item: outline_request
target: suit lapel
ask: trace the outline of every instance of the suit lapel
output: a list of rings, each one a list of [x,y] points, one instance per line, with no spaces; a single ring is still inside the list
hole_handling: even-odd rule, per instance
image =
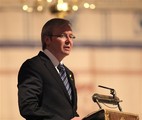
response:
[[[60,77],[60,76],[57,71],[50,59],[42,52],[40,52],[39,55],[44,62],[45,66],[50,73],[56,81],[57,83],[58,81],[58,84],[59,88],[63,88],[62,89],[65,94],[65,95],[69,100],[70,102],[70,99],[67,91]]]
[[[73,102],[76,101],[76,90],[74,82],[74,78],[73,75],[70,70],[66,67],[66,70],[68,78],[69,81],[72,89],[72,100]]]

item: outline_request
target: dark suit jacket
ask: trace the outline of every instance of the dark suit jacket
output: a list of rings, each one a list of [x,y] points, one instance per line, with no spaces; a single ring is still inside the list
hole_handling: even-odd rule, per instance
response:
[[[40,53],[36,56],[32,58],[25,61],[21,67],[19,71],[18,78],[18,99],[19,107],[21,115],[27,119],[28,120],[69,120],[75,116],[78,116],[77,111],[76,113],[77,107],[77,95],[75,86],[73,73],[66,67],[67,74],[71,85],[72,91],[73,100],[71,102],[70,100],[67,92],[59,75],[54,66],[50,60],[43,52],[38,52]]]

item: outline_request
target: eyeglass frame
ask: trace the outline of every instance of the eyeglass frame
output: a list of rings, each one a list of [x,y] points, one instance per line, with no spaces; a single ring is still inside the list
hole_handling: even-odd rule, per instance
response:
[[[75,39],[76,37],[72,34],[68,35],[63,33],[64,34],[56,35],[48,35],[49,37],[53,37],[51,36],[55,37],[53,36],[63,38],[68,38],[69,37],[71,39]]]

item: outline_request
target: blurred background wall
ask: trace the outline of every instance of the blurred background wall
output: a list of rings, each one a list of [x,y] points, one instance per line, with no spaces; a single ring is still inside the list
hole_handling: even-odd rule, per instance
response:
[[[82,0],[82,5],[84,2],[95,5],[95,9],[88,9],[83,7],[75,12],[68,14],[65,18],[70,20],[73,25],[73,29],[77,39],[74,42],[74,48],[71,54],[64,61],[67,66],[74,71],[77,86],[78,96],[78,111],[81,117],[83,117],[90,113],[100,109],[93,101],[91,96],[95,93],[110,95],[110,91],[97,87],[100,85],[110,87],[115,89],[119,98],[124,101],[120,104],[123,111],[136,114],[142,119],[142,103],[141,105],[142,97],[142,0]],[[40,43],[40,32],[43,25],[46,21],[57,16],[48,9],[42,12],[33,12],[29,13],[22,10],[22,4],[20,0],[0,0],[0,120],[24,120],[19,114],[17,96],[17,77],[18,71],[22,63],[27,59],[37,54],[41,50]],[[117,108],[112,110],[118,110]]]

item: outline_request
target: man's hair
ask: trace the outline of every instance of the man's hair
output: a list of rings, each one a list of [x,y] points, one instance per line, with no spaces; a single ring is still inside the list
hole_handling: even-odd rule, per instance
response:
[[[71,25],[70,21],[69,21],[65,19],[58,18],[54,18],[50,20],[45,23],[42,29],[41,34],[42,49],[44,50],[46,48],[45,37],[47,36],[51,36],[53,31],[55,30],[53,29],[57,29],[55,28],[66,25],[71,26]]]

